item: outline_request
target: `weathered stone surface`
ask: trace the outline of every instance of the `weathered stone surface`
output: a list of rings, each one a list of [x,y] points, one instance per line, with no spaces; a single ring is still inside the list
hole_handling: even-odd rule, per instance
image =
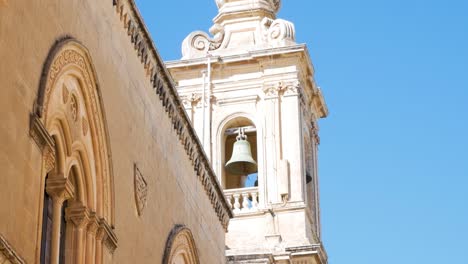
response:
[[[106,153],[110,165],[100,167],[104,174],[109,175],[109,181],[95,183],[113,194],[96,193],[105,204],[109,204],[113,209],[105,209],[98,203],[85,210],[83,222],[74,216],[80,228],[90,228],[90,237],[106,243],[103,251],[94,254],[102,254],[105,263],[152,263],[162,260],[168,235],[176,224],[183,224],[191,231],[201,263],[224,263],[224,234],[231,214],[196,136],[190,125],[166,71],[131,1],[94,0],[42,1],[17,0],[0,2],[0,51],[2,59],[0,70],[0,111],[2,115],[0,125],[0,166],[2,173],[0,180],[0,232],[26,263],[37,263],[40,255],[42,212],[42,199],[45,189],[45,176],[49,170],[61,168],[68,172],[68,159],[44,161],[44,155],[53,143],[30,135],[30,114],[36,115],[51,133],[53,124],[42,119],[55,120],[48,112],[47,106],[51,105],[63,112],[69,126],[71,139],[83,138],[83,153],[92,156],[97,153]],[[44,67],[53,77],[56,65],[48,65],[47,61],[54,46],[67,39],[73,39],[87,50],[95,79],[96,99],[94,104],[82,100],[88,96],[79,92],[78,86],[88,86],[87,81],[79,82],[70,81],[65,89],[61,86],[51,86],[51,100],[46,102],[48,90],[40,90],[44,85]],[[143,215],[139,216],[135,202],[134,170],[135,162],[147,184],[146,204]],[[90,117],[96,114],[90,105],[102,105],[102,127],[97,126]],[[76,56],[70,54],[64,55],[63,63]],[[78,72],[81,65],[79,58],[74,65]],[[108,146],[103,149],[93,149],[96,145]],[[91,173],[94,180],[102,176]],[[103,138],[93,138],[98,132]]]

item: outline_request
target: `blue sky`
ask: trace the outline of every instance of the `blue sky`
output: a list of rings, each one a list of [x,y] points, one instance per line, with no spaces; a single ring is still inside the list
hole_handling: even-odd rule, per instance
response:
[[[284,1],[279,17],[295,22],[297,41],[308,45],[316,71],[316,80],[323,90],[330,112],[329,118],[320,121],[321,142],[319,155],[323,238],[331,264],[413,264],[468,263],[468,1],[458,0],[406,0],[378,1],[374,0],[296,1]],[[170,1],[136,0],[159,51],[165,60],[180,59],[180,43],[193,30],[208,30],[217,11],[214,0],[186,0]]]

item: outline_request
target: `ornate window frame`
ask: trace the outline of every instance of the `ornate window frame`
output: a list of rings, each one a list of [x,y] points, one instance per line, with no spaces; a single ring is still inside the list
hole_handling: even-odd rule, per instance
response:
[[[103,263],[104,245],[111,254],[117,246],[117,239],[113,229],[114,219],[114,198],[111,156],[103,104],[96,75],[89,52],[82,44],[71,38],[65,38],[56,43],[49,54],[43,69],[38,95],[30,121],[30,134],[42,152],[43,164],[41,173],[42,187],[52,197],[53,209],[53,220],[51,248],[51,263],[58,263],[60,240],[60,223],[63,203],[68,200],[68,205],[65,211],[66,225],[66,238],[65,251],[67,263]],[[39,225],[42,221],[42,207],[38,213]],[[41,241],[42,233],[39,229],[37,241]],[[40,246],[36,257],[40,255]]]

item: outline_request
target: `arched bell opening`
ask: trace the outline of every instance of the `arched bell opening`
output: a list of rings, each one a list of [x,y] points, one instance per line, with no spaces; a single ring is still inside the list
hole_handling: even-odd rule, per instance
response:
[[[237,189],[258,186],[257,147],[257,131],[256,127],[252,121],[245,117],[238,117],[231,120],[226,124],[223,135],[223,145],[222,177],[223,187],[226,189]]]

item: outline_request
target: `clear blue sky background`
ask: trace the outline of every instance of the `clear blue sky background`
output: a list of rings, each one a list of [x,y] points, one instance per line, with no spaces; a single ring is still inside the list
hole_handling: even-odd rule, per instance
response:
[[[316,71],[316,80],[323,90],[330,112],[329,118],[321,120],[320,173],[323,238],[331,264],[468,264],[468,1],[464,0],[391,0],[384,1],[368,0],[352,1],[348,0],[322,1],[312,0],[292,1],[284,0],[279,17],[295,22],[297,41],[308,45]],[[161,55],[167,60],[180,59],[180,43],[192,31],[201,29],[207,32],[217,11],[214,0],[180,0],[176,1],[136,0]]]

